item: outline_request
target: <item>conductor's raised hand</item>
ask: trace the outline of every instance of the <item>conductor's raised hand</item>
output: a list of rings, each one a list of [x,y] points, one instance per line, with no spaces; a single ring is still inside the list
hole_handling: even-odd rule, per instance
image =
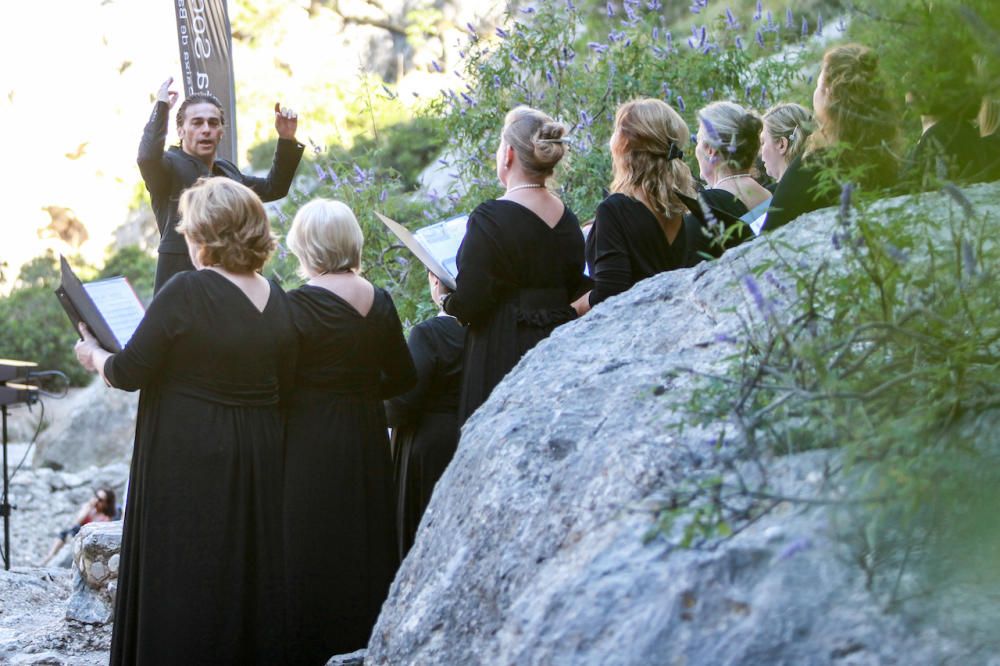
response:
[[[160,87],[157,93],[157,101],[166,102],[169,108],[173,108],[176,103],[179,96],[179,92],[170,89],[170,87],[173,82],[173,77],[169,77]]]
[[[274,106],[275,118],[275,125],[279,138],[283,139],[294,140],[297,128],[298,118],[297,113],[292,109],[286,107],[282,107],[277,101]]]

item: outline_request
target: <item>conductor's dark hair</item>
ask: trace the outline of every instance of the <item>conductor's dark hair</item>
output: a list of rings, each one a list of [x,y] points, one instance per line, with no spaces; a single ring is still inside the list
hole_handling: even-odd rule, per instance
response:
[[[222,125],[225,125],[225,113],[221,101],[216,97],[209,93],[193,93],[185,98],[178,110],[176,116],[176,123],[178,127],[183,125],[187,108],[192,105],[199,104],[208,103],[213,105],[219,109]]]

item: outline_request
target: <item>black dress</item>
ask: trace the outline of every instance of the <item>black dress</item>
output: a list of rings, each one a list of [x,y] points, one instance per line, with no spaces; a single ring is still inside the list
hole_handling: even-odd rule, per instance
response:
[[[687,246],[684,266],[694,266],[709,257],[718,258],[727,250],[754,237],[745,217],[750,211],[742,201],[729,191],[718,188],[704,188],[699,191],[701,205],[707,204],[709,212],[721,226],[726,240],[720,243],[719,232],[714,232],[706,227],[698,217],[692,214],[685,215],[684,222]]]
[[[143,320],[125,349],[107,360],[104,371],[111,385],[127,390],[141,389],[126,511],[110,662],[129,666],[155,664],[272,664],[284,662],[281,525],[283,434],[278,392],[291,380],[296,341],[285,294],[274,284],[262,313],[229,279],[209,269],[175,275],[153,300]]]
[[[840,192],[836,186],[831,187],[822,182],[823,169],[828,166],[821,154],[817,153],[807,159],[803,156],[796,157],[789,165],[778,184],[763,229],[770,232],[806,213],[837,204]]]
[[[457,414],[462,372],[462,361],[466,331],[452,316],[436,316],[415,326],[410,332],[408,346],[416,367],[417,383],[412,390],[385,403],[389,425],[393,428],[394,459],[398,492],[397,521],[400,560],[404,558],[412,545],[420,521],[436,483],[450,462],[458,443],[459,429]]]
[[[589,297],[590,306],[594,306],[611,296],[624,292],[638,282],[658,273],[683,267],[686,243],[683,225],[672,243],[668,241],[657,218],[642,202],[623,194],[615,193],[607,197],[597,208],[594,224],[586,241],[586,259],[594,285]]]
[[[576,315],[570,303],[589,289],[589,281],[584,274],[584,238],[577,218],[567,207],[556,225],[552,227],[525,206],[509,200],[492,200],[480,204],[469,217],[466,234],[457,256],[457,289],[445,299],[445,310],[468,325],[458,422],[463,423],[488,397],[491,391],[518,362],[525,353],[550,334],[557,325],[573,319]]]
[[[365,317],[337,295],[324,288],[307,285],[289,293],[293,321],[299,335],[299,351],[294,390],[289,401],[285,469],[285,533],[290,643],[289,664],[324,664],[333,655],[352,652],[365,646],[398,565],[393,474],[383,400],[411,388],[416,376],[395,307],[388,293],[376,287],[373,305]]]

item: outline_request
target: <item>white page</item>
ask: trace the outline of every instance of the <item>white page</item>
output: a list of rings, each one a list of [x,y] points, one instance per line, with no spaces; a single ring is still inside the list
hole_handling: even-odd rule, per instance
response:
[[[441,265],[453,278],[457,276],[457,253],[465,234],[468,216],[463,215],[418,229],[412,234],[421,244]]]
[[[93,301],[95,306],[102,315],[120,345],[124,347],[130,339],[144,316],[144,308],[125,277],[116,277],[83,284],[84,289]]]

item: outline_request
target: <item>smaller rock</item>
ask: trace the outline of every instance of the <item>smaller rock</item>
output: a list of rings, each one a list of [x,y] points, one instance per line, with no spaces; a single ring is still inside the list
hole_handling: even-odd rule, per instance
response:
[[[338,655],[333,657],[328,661],[326,666],[363,666],[367,652],[366,648],[347,654]]]

